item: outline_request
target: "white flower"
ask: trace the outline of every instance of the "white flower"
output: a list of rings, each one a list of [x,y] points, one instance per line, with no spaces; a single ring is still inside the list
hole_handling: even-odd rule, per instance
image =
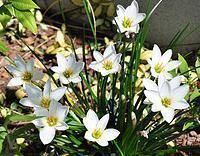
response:
[[[103,55],[99,52],[95,51],[94,50],[93,55],[96,61],[94,61],[88,66],[91,68],[96,71],[101,72],[102,76],[106,76],[106,75],[119,72],[121,69],[121,65],[119,64],[121,60],[121,54],[116,54],[115,46],[111,45],[106,48],[104,53]]]
[[[117,24],[120,30],[117,31],[120,31],[122,34],[123,32],[138,33],[139,31],[139,23],[144,20],[144,18],[147,16],[143,13],[139,13],[139,10],[138,3],[134,0],[131,5],[126,8],[126,9],[122,6],[121,5],[117,5],[118,10],[117,11],[117,17],[115,17],[115,21],[113,21],[114,24]],[[115,22],[116,20],[116,23]]]
[[[38,129],[39,127],[39,132],[40,140],[41,140],[43,144],[47,144],[51,142],[55,136],[56,130],[64,131],[64,130],[68,129],[68,126],[64,121],[65,118],[68,113],[69,109],[69,107],[65,106],[63,106],[59,103],[57,101],[53,100],[53,102],[51,102],[49,109],[49,111],[46,109],[37,110],[36,112],[36,116],[41,116],[41,118],[36,119],[31,122],[34,124]]]
[[[73,54],[69,55],[66,59],[63,54],[58,54],[56,55],[57,59],[58,66],[55,66],[51,68],[54,72],[59,74],[59,78],[61,82],[61,83],[65,84],[69,84],[70,82],[77,83],[81,81],[79,74],[82,70],[84,66],[84,62],[77,62],[74,55]]]
[[[108,141],[111,141],[117,138],[120,133],[118,130],[112,128],[106,129],[105,129],[107,125],[109,118],[109,114],[104,115],[99,121],[97,114],[94,111],[90,109],[87,113],[86,117],[83,118],[83,122],[87,130],[84,137],[86,139],[93,142],[97,142],[100,146],[108,146]]]
[[[158,86],[156,83],[149,79],[143,79],[143,83],[146,89],[148,89],[143,92],[152,105],[151,111],[156,112],[160,111],[164,119],[165,120],[169,123],[173,120],[174,116],[174,110],[177,109],[185,109],[189,107],[189,105],[185,99],[184,98],[187,94],[189,90],[189,86],[188,85],[184,85],[180,86],[181,82],[181,76],[179,76],[174,78],[170,81],[165,80],[167,79],[159,78],[158,81]]]
[[[41,80],[43,76],[43,73],[34,69],[34,60],[30,60],[26,62],[19,56],[18,55],[15,61],[14,60],[15,65],[9,65],[5,68],[9,69],[7,70],[12,73],[14,77],[11,79],[7,85],[8,86],[18,86],[23,85],[24,89],[27,83],[31,83],[31,81]]]
[[[51,82],[49,79],[44,86],[44,90],[43,91],[37,87],[30,85],[26,85],[26,91],[28,95],[28,97],[21,99],[20,102],[22,105],[30,107],[34,107],[35,109],[39,109],[43,108],[48,109],[50,104],[52,101],[53,100],[58,101],[62,98],[66,91],[66,87],[61,87],[56,89],[52,91],[51,88]]]
[[[172,75],[168,72],[178,67],[181,63],[182,62],[176,61],[170,61],[170,60],[172,56],[172,50],[167,50],[162,56],[161,53],[160,48],[156,45],[154,45],[153,50],[152,59],[149,59],[148,62],[150,64],[151,68],[151,73],[153,77],[157,78],[161,75],[165,76],[167,79],[171,79],[172,77]]]

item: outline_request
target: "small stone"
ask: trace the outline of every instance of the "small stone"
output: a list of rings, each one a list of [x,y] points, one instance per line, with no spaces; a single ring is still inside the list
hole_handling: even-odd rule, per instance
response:
[[[192,136],[197,136],[197,133],[195,131],[191,131],[190,134]]]

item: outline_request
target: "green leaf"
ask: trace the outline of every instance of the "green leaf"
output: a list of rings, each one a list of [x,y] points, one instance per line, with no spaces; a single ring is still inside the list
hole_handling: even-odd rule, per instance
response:
[[[34,16],[33,15],[30,11],[22,11],[15,9],[15,14],[17,18],[22,24],[23,26],[27,28],[32,32],[35,34],[37,33],[37,28]]]
[[[26,11],[31,9],[40,8],[31,0],[11,0],[11,2],[14,7],[19,10],[26,10]]]
[[[196,70],[198,78],[199,80],[200,78],[200,58],[198,56],[197,59],[195,63]]]
[[[0,42],[0,53],[4,53],[8,51],[9,50],[7,46],[1,41]]]
[[[10,20],[11,18],[12,17],[6,14],[0,14],[0,22],[3,26],[4,28],[6,25]]]
[[[182,130],[184,131],[189,128],[194,126],[194,122],[187,122],[189,123],[185,123]]]
[[[6,130],[2,125],[0,128],[0,154],[2,151],[3,147],[3,143],[7,135],[7,131]]]
[[[187,71],[188,71],[188,64],[184,58],[181,54],[178,54],[178,59],[181,63],[181,65],[179,67],[181,73],[183,73]],[[188,75],[188,72],[185,74]]]
[[[39,117],[27,115],[20,115],[16,114],[14,115],[9,116],[9,120],[12,122],[28,122],[33,120]]]

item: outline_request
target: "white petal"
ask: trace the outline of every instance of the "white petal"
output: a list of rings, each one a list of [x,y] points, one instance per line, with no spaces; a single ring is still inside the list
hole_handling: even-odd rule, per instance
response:
[[[182,78],[182,76],[177,76],[173,78],[169,83],[171,87],[172,90],[180,86]]]
[[[52,68],[51,66],[51,70],[56,73],[63,73],[65,70],[65,68],[62,68],[57,66],[53,66]]]
[[[133,22],[134,25],[139,23],[144,20],[144,19],[146,16],[146,14],[142,13],[138,13],[140,14],[137,14],[136,18]]]
[[[124,17],[125,10],[123,6],[121,5],[117,5],[117,12],[116,10],[118,18],[123,19]]]
[[[103,56],[100,52],[96,51],[94,51],[93,54],[94,57],[97,62],[99,62],[103,61]]]
[[[170,71],[179,67],[181,63],[182,62],[176,61],[169,61],[171,62],[167,63],[166,68],[167,71]]]
[[[40,116],[47,117],[49,114],[48,110],[44,108],[40,107],[41,108],[34,108],[34,113],[36,116]]]
[[[99,121],[97,114],[92,110],[90,109],[87,113],[86,117],[83,118],[83,122],[85,127],[86,127],[88,131],[93,132],[94,129],[96,129],[97,124]]]
[[[158,85],[157,87],[156,83],[149,79],[145,78],[143,80],[143,84],[146,89],[149,90],[158,91]]]
[[[69,127],[66,123],[62,122],[59,124],[61,125],[54,127],[58,130],[63,131],[68,129]]]
[[[70,82],[63,74],[59,74],[59,78],[61,82],[61,83],[65,84],[69,84]]]
[[[161,57],[160,63],[161,62],[165,65],[168,63],[171,58],[172,54],[172,50],[170,49],[166,51]]]
[[[74,65],[73,64],[76,62],[75,55],[73,53],[69,55],[66,59],[66,67],[70,67]]]
[[[56,115],[61,123],[62,122],[63,122],[67,115],[69,111],[69,106],[66,106],[58,105]]]
[[[84,66],[84,62],[79,62],[81,61],[77,62],[73,64],[73,68],[72,68],[75,75],[77,75],[83,70]]]
[[[106,127],[108,123],[109,119],[109,114],[107,114],[103,116],[99,121],[97,125],[97,129],[100,128],[103,132]]]
[[[165,82],[167,81],[166,77],[162,74],[161,73],[158,77],[158,83],[159,91],[160,89],[164,83]]]
[[[63,105],[58,102],[52,99],[49,106],[49,115],[55,116],[57,113],[57,111],[61,108],[59,107],[63,107],[61,106]]]
[[[44,74],[45,73],[40,72],[42,71],[34,70],[33,75],[32,81],[33,79],[33,81],[40,80],[43,78]]]
[[[41,128],[39,129],[40,133],[39,132],[40,140],[41,140],[43,144],[48,144],[52,141],[55,136],[55,132],[56,132],[55,128],[47,127],[43,127],[45,128]]]
[[[20,100],[19,103],[25,106],[30,107],[34,107],[35,105],[32,101],[32,100],[28,98],[24,98]]]
[[[166,108],[162,110],[161,109],[161,113],[165,121],[167,121],[169,123],[173,120],[174,116],[174,109],[170,108]]]
[[[152,56],[152,61],[153,65],[154,65],[160,61],[161,56],[161,52],[159,47],[155,44],[154,44]]]
[[[114,54],[116,54],[116,51],[114,45],[109,45],[105,50],[103,55],[104,59],[105,59],[113,55]]]
[[[27,84],[26,87],[26,91],[29,97],[34,98],[41,98],[42,96],[42,92],[39,88],[32,85]]]
[[[16,57],[15,63],[17,67],[20,71],[25,71],[26,69],[26,64],[22,57],[18,55],[17,54],[17,59]]]
[[[67,88],[65,87],[60,87],[56,89],[57,90],[52,91],[50,95],[51,99],[53,99],[57,101],[58,101],[63,97],[65,93]]]
[[[32,59],[33,60],[29,60],[26,65],[26,70],[30,72],[34,71],[33,70],[34,64],[34,60]]]
[[[92,142],[96,141],[96,139],[92,137],[92,132],[88,131],[87,130],[84,136],[85,139],[89,141],[93,141]]]
[[[90,68],[94,70],[99,72],[99,63],[98,63],[95,61],[91,62],[91,64],[89,65],[89,69]]]
[[[44,127],[45,126],[44,121],[45,118],[43,117],[44,118],[39,118],[32,121],[31,122],[37,127]]]
[[[57,61],[58,67],[62,69],[66,69],[67,65],[67,63],[66,59],[63,54],[57,54],[56,57],[57,57]]]
[[[82,81],[81,77],[80,76],[76,76],[78,77],[69,78],[69,82],[70,81],[74,83],[78,83]]]
[[[16,76],[20,76],[21,75],[21,71],[19,71],[16,67],[9,65],[5,67],[8,69],[7,70],[12,73],[12,74]]]
[[[126,8],[125,12],[125,16],[129,18],[133,18],[137,16],[138,10],[138,6],[136,1],[133,1],[131,5]]]
[[[177,101],[173,101],[171,105],[169,106],[172,107],[174,109],[185,109],[189,107],[189,105],[186,100],[182,99],[184,100]]]
[[[50,97],[51,89],[51,83],[50,78],[45,84],[44,86],[43,95],[45,97]]]
[[[106,76],[110,74],[112,74],[112,71],[111,73],[107,70],[103,70],[105,69],[101,70],[101,74],[102,76]]]
[[[144,93],[146,97],[147,97],[150,102],[159,104],[160,102],[161,104],[161,99],[158,92],[155,91],[145,90]]]
[[[21,77],[15,77],[11,79],[7,85],[8,87],[19,86],[23,84],[23,80],[22,82]]]
[[[163,105],[157,104],[153,104],[151,108],[152,113],[153,112],[156,112],[161,111],[163,107],[161,106]]]
[[[118,130],[110,128],[111,129],[108,129],[104,130],[103,135],[102,133],[102,138],[103,138],[108,141],[111,141],[115,139],[119,136],[120,132]]]
[[[166,83],[165,81],[160,89],[160,94],[161,98],[164,98],[172,96],[171,95],[171,88],[169,82],[166,81]]]
[[[178,86],[175,90],[174,88],[172,95],[173,99],[178,101],[179,100],[185,99],[184,98],[187,94],[189,91],[189,86],[187,85],[183,85],[179,87]]]
[[[108,141],[101,139],[100,139],[96,141],[99,145],[103,147],[108,146]]]
[[[143,102],[145,104],[152,104],[152,101],[151,103],[147,97]]]

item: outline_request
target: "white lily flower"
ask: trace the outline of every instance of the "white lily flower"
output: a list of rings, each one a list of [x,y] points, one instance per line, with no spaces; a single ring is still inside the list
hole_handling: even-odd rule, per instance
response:
[[[90,109],[87,113],[86,117],[83,118],[83,122],[87,130],[84,137],[86,139],[93,142],[97,142],[100,146],[108,146],[108,141],[111,141],[117,138],[120,133],[118,130],[111,128],[105,129],[108,123],[109,119],[109,114],[104,115],[99,121],[97,114],[94,111]]]
[[[24,89],[26,84],[31,83],[31,81],[41,80],[43,76],[43,73],[35,69],[34,68],[34,60],[30,60],[26,62],[19,56],[18,55],[15,61],[14,60],[15,65],[9,65],[5,68],[9,69],[7,70],[12,73],[14,77],[11,79],[7,85],[7,86],[11,87],[12,86],[18,86],[23,85]]]
[[[81,81],[81,76],[80,78],[79,74],[82,70],[84,66],[84,62],[78,61],[80,62],[77,62],[74,55],[72,54],[65,58],[63,54],[58,54],[56,55],[57,59],[58,66],[55,66],[50,69],[56,73],[58,73],[61,83],[65,84],[69,84],[70,82],[77,83]]]
[[[52,91],[51,88],[51,82],[49,79],[44,86],[44,90],[43,91],[37,87],[30,85],[26,85],[26,91],[28,95],[28,97],[21,99],[20,102],[22,105],[30,107],[34,107],[35,109],[39,109],[43,108],[44,109],[48,109],[50,104],[52,101],[53,100],[58,101],[62,98],[66,91],[66,87],[60,87]]]
[[[185,99],[184,98],[187,94],[189,91],[189,86],[187,85],[181,85],[180,87],[181,81],[181,76],[178,76],[169,81],[162,79],[159,78],[158,81],[158,86],[156,83],[149,79],[143,79],[143,82],[146,89],[148,89],[143,92],[152,105],[151,109],[153,112],[157,112],[160,111],[165,121],[166,121],[169,123],[173,120],[174,116],[174,110],[177,109],[185,109],[189,107],[189,105]]]
[[[103,56],[100,52],[96,51],[93,52],[93,55],[96,61],[94,61],[88,66],[91,68],[96,71],[101,72],[102,76],[105,76],[110,74],[119,72],[121,69],[121,65],[119,64],[121,60],[121,54],[116,54],[116,51],[114,45],[109,45],[105,50]]]
[[[64,120],[67,115],[69,111],[69,107],[65,106],[63,106],[59,103],[57,101],[53,100],[53,102],[51,102],[49,109],[49,111],[46,109],[37,110],[36,112],[36,116],[41,116],[41,118],[36,119],[31,122],[34,124],[38,129],[39,127],[39,132],[40,140],[41,140],[43,144],[48,144],[52,141],[55,136],[56,130],[63,131],[67,129],[68,129],[68,125],[64,122]]]
[[[182,63],[177,60],[175,61],[170,61],[170,60],[172,56],[172,51],[171,49],[167,50],[162,56],[161,53],[160,48],[155,44],[153,48],[153,50],[152,59],[147,60],[151,67],[151,73],[153,77],[157,78],[161,75],[165,76],[167,79],[171,79],[172,77],[172,75],[168,72],[170,71],[177,68],[177,67]]]
[[[117,5],[117,17],[115,17],[115,21],[113,21],[113,23],[118,25],[119,29],[118,31],[122,32],[121,33],[125,32],[134,33],[138,33],[139,31],[139,23],[144,20],[144,18],[147,16],[143,13],[139,13],[139,9],[138,4],[135,0],[131,3],[132,4],[125,9],[123,6],[119,5]],[[116,24],[115,22],[116,20]]]

